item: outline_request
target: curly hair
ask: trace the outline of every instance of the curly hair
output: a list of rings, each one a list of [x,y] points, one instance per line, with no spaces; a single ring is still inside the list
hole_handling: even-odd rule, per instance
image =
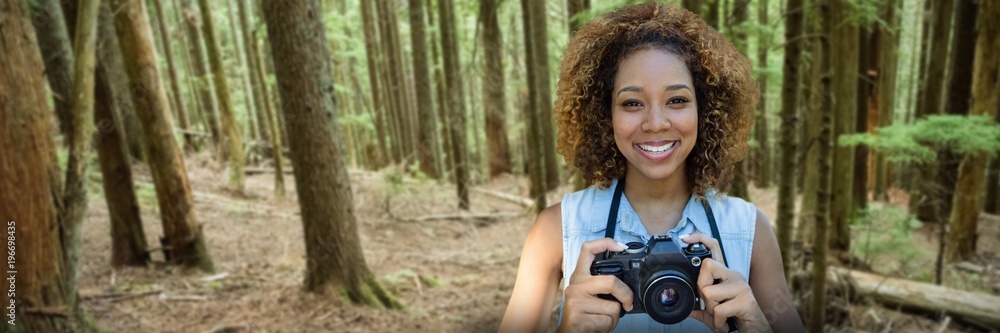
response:
[[[687,180],[694,194],[703,197],[710,188],[724,193],[730,188],[735,163],[743,158],[746,152],[759,92],[751,74],[751,61],[696,15],[673,4],[645,3],[619,9],[589,21],[572,36],[561,62],[554,114],[558,129],[558,151],[568,163],[579,168],[588,184],[596,184],[600,188],[607,188],[613,179],[624,177],[627,161],[615,144],[612,121],[612,92],[619,65],[625,57],[639,50],[658,49],[677,55],[687,64],[695,86],[698,118],[698,136],[694,147],[685,162]]]

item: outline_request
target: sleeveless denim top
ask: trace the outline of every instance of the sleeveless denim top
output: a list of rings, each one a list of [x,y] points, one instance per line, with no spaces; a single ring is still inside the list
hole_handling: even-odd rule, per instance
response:
[[[604,237],[615,185],[618,180],[614,180],[608,188],[601,190],[593,186],[586,189],[565,195],[561,203],[563,243],[563,290],[569,285],[569,278],[575,270],[583,243]],[[748,278],[749,274],[757,211],[755,206],[739,198],[717,195],[714,190],[706,194],[718,226],[728,267]],[[655,321],[645,313],[624,315],[613,332],[712,332],[709,328],[694,318],[688,318],[679,323],[668,326]],[[678,225],[666,233],[680,246],[686,246],[678,237],[695,232],[712,236],[708,218],[702,205],[693,193],[683,211]],[[624,195],[620,203],[616,226],[615,239],[621,243],[636,242],[646,243],[651,237]],[[560,322],[562,313],[560,306]]]

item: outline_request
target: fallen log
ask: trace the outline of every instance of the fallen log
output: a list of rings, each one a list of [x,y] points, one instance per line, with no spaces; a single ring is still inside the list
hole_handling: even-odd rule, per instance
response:
[[[473,191],[488,195],[510,202],[514,203],[526,208],[534,207],[534,200],[506,193],[495,191],[479,188],[472,188]]]
[[[877,302],[894,307],[900,307],[907,310],[937,315],[944,313],[958,321],[988,329],[1000,327],[1000,296],[989,295],[954,289],[931,284],[889,277],[832,266],[831,271],[841,278],[843,282],[835,281],[829,281],[835,283],[848,283],[860,297],[869,297]]]
[[[447,214],[429,215],[412,218],[397,218],[401,221],[406,222],[419,222],[441,220],[473,220],[492,221],[500,219],[521,217],[524,214],[479,214],[459,213],[457,214]]]

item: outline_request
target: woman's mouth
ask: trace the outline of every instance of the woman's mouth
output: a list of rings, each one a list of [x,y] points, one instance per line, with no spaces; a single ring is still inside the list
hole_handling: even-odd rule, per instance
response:
[[[664,159],[669,156],[673,152],[679,141],[656,141],[652,142],[646,142],[634,144],[640,154],[649,159],[656,160]]]

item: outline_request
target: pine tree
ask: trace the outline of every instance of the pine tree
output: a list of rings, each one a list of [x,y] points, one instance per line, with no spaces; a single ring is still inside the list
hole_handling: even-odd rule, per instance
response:
[[[779,175],[793,175],[796,171],[797,146],[795,140],[798,102],[800,89],[799,84],[800,67],[802,49],[803,19],[803,0],[789,0],[786,7],[791,9],[786,19],[783,70],[781,124],[780,136],[781,156],[779,167]],[[785,273],[790,276],[791,260],[790,262],[792,234],[794,223],[795,177],[784,176],[779,178],[778,210],[776,235],[777,233]]]
[[[877,127],[884,127],[892,124],[893,112],[895,108],[898,47],[898,30],[900,26],[897,13],[897,0],[887,0],[882,9],[882,19],[888,26],[878,26],[877,33],[882,42],[879,58],[878,93],[878,106]],[[888,166],[883,154],[875,153],[874,168],[874,181],[873,195],[876,200],[886,200],[888,186]]]
[[[503,61],[504,53],[502,47],[503,43],[498,20],[498,2],[494,0],[480,0],[480,15],[483,20],[484,67],[483,82],[483,101],[486,117],[485,123],[488,148],[489,173],[490,177],[511,172],[509,146],[506,132],[506,103]]]
[[[466,130],[464,94],[463,84],[460,75],[460,63],[455,25],[454,9],[452,0],[441,0],[438,4],[443,57],[447,99],[449,107],[448,124],[451,137],[450,143],[454,164],[455,179],[460,209],[469,210],[468,180],[469,176],[469,168],[465,134]]]
[[[216,27],[208,0],[197,0],[201,11],[202,29],[208,53],[214,86],[219,103],[219,112],[221,121],[222,149],[223,156],[227,158],[229,165],[229,185],[238,191],[243,191],[244,185],[244,156],[242,135],[236,120],[234,107],[232,102],[222,56],[221,46],[216,35]]]
[[[845,252],[849,249],[850,241],[849,222],[854,212],[852,205],[852,190],[854,175],[854,147],[844,147],[839,145],[834,148],[833,167],[837,174],[837,179],[832,183],[830,221],[830,244],[833,251]],[[858,52],[839,52],[836,61],[832,63],[833,69],[832,93],[835,113],[834,117],[833,138],[837,138],[841,135],[853,133],[856,125]],[[857,50],[859,34],[857,24],[849,19],[851,5],[844,0],[833,0],[830,11],[832,15],[830,19],[834,20],[834,29],[831,33],[830,50]]]
[[[428,64],[428,44],[425,32],[424,8],[421,0],[409,0],[409,5],[411,45],[413,56],[414,80],[419,83],[415,85],[417,101],[417,109],[419,125],[419,131],[417,131],[417,156],[422,172],[430,178],[439,178],[439,172],[435,160],[438,153],[436,144],[437,140],[437,124],[434,111],[431,86],[425,83],[431,82],[430,70]]]

